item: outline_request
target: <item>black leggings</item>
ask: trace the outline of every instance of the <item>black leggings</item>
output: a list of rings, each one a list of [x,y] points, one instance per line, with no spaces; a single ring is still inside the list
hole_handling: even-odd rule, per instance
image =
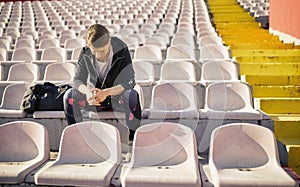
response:
[[[141,109],[139,99],[139,95],[134,89],[126,90],[120,95],[118,100],[112,103],[112,106],[107,107],[99,106],[101,107],[96,106],[92,106],[88,104],[85,93],[84,95],[75,88],[71,88],[65,93],[64,98],[64,111],[67,119],[68,125],[74,124],[82,121],[81,107],[85,109],[85,110],[98,112],[105,111],[124,111],[126,116],[126,123],[130,131],[134,131],[140,126],[141,116]]]

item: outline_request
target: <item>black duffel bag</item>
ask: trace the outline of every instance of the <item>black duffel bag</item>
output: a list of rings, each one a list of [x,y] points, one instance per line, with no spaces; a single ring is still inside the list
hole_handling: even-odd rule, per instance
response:
[[[20,109],[27,113],[31,114],[35,111],[59,111],[63,110],[63,98],[64,94],[71,86],[67,84],[56,86],[55,84],[48,82],[46,82],[42,84],[36,84],[28,88],[23,97],[20,107]]]

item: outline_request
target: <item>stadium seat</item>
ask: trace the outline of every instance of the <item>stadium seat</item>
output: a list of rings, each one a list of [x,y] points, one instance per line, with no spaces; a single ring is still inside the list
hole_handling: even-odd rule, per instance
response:
[[[80,186],[110,186],[110,181],[116,169],[121,161],[121,145],[119,131],[112,125],[102,122],[86,121],[88,122],[82,122],[66,127],[64,130],[61,138],[59,151],[56,160],[50,162],[38,171],[35,175],[35,183],[38,185],[47,185]]]
[[[133,68],[135,72],[135,77],[136,83],[140,85],[141,86],[152,86],[155,82],[155,73],[154,66],[152,63],[144,61],[139,61],[141,62],[134,62],[133,64]]]
[[[243,123],[233,123],[216,128],[213,132],[211,137],[209,159],[209,169],[212,182],[215,187],[248,186],[278,186],[295,187],[296,185],[295,181],[286,173],[280,165],[275,134],[269,129],[255,124]]]
[[[250,88],[248,84],[240,81],[236,82],[231,82],[218,82],[210,84],[206,87],[205,104],[204,108],[205,109],[201,110],[206,118],[210,119],[220,119],[225,120],[223,119],[257,120],[261,120],[262,116],[261,112],[253,108],[253,102],[252,93]]]
[[[140,61],[145,61],[150,62],[154,64],[160,64],[162,60],[162,53],[158,46],[150,45],[143,45],[145,46],[141,46],[137,47],[134,53],[133,61],[135,62]]]
[[[181,82],[190,83],[195,86],[196,84],[197,86],[196,73],[195,66],[193,63],[185,61],[173,61],[164,63],[161,65],[160,78],[158,82],[162,83],[165,82],[172,82],[170,83],[177,82]]]
[[[228,47],[227,47],[223,45],[204,45],[206,46],[201,46],[200,51],[200,55],[199,62],[203,63],[208,61],[223,60],[231,60],[231,58]]]
[[[220,60],[221,61],[217,61],[205,62],[206,63],[202,64],[201,73],[201,78],[200,82],[204,85],[205,85],[216,82],[233,81],[239,81],[238,70],[236,66],[232,61]]]
[[[21,63],[19,64],[15,64],[11,66],[9,71],[7,80],[4,82],[10,82],[8,83],[17,82],[27,82],[31,83],[34,81],[39,80],[40,76],[39,73],[40,73],[37,65],[36,64],[26,63]]]
[[[195,87],[188,83],[163,83],[154,86],[152,91],[151,102],[148,117],[150,119],[199,119],[199,114],[197,108],[197,97]]]
[[[195,136],[192,129],[181,124],[169,122],[158,122],[144,125],[137,130],[134,138],[132,156],[130,163],[124,165],[124,171],[121,177],[121,182],[123,187],[146,186],[144,187],[159,186],[165,187],[169,186],[192,187],[201,186],[201,181],[198,167],[197,152],[195,142]]]
[[[188,45],[178,45],[176,46],[171,46],[167,48],[166,57],[166,62],[175,61],[190,61],[188,62],[196,63],[197,62],[195,54],[194,48]]]
[[[39,167],[46,161],[49,160],[50,154],[48,134],[47,130],[44,126],[40,124],[35,122],[25,121],[17,121],[13,122],[10,122],[0,125],[0,168],[1,172],[0,177],[0,184],[19,184],[23,183],[30,172]]]
[[[2,98],[2,102],[0,106],[0,117],[3,118],[22,118],[26,116],[26,113],[21,110],[20,107],[21,102],[25,93],[27,89],[27,85],[26,85],[23,83],[14,83],[16,84],[11,84],[5,87]]]
[[[30,63],[35,60],[36,60],[36,50],[33,48],[19,48],[21,49],[16,49],[12,51],[12,57],[10,61],[4,61],[0,62],[0,66],[2,75],[2,80],[6,80],[8,75],[8,72],[10,68],[13,64],[22,63]]]
[[[73,78],[75,75],[76,64],[70,63],[64,62],[66,63],[52,63],[47,65],[45,71],[44,75],[43,82],[62,83],[67,83],[71,84],[73,82]]]

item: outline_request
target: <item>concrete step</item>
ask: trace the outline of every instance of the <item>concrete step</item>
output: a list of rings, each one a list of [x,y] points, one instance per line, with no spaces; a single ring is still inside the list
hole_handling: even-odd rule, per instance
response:
[[[300,98],[278,98],[275,97],[271,98],[254,98],[254,102],[255,108],[259,109],[263,111],[268,114],[300,114]]]
[[[279,57],[286,56],[295,56],[300,57],[300,49],[268,49],[260,50],[256,49],[252,50],[236,49],[237,50],[233,50],[232,53],[233,56],[281,56]]]
[[[296,115],[294,114],[290,115],[278,114],[277,114],[270,115],[271,119],[274,120],[274,131],[276,136],[278,140],[286,146],[286,148],[288,155],[288,166],[294,170],[299,176],[300,174],[300,132],[300,115]]]
[[[274,130],[277,138],[283,138],[281,139],[288,138],[296,139],[300,138],[300,115],[292,115],[274,114],[269,116],[272,118],[270,119],[274,120]]]
[[[236,56],[233,58],[240,63],[259,62],[284,62],[300,62],[300,56],[280,56],[276,55],[262,56],[254,56],[251,55],[247,56]]]
[[[292,44],[284,44],[280,43],[279,45],[276,41],[276,43],[268,43],[264,44],[256,43],[232,43],[229,47],[231,51],[239,49],[248,50],[256,50],[273,49],[300,49],[300,46],[296,46]]]
[[[300,137],[299,139],[283,138],[278,138],[279,141],[285,145],[288,153],[288,166],[299,172],[300,164]]]
[[[242,75],[241,78],[243,81],[248,82],[250,85],[255,86],[267,86],[265,85],[272,86],[278,86],[285,85],[296,86],[300,86],[300,75],[259,75]]]
[[[298,62],[292,62],[286,61],[278,62],[280,61],[274,62],[265,61],[259,62],[254,62],[249,59],[249,60],[242,63],[241,63],[240,59],[236,61],[240,64],[240,74],[243,75],[261,75],[268,76],[266,75],[277,76],[286,76],[284,75],[291,76],[296,76],[300,75],[300,61]]]
[[[252,86],[253,96],[258,98],[263,97],[290,97],[295,98],[299,97],[300,99],[300,86],[279,86],[269,85],[271,86],[264,85],[260,86],[254,85]]]

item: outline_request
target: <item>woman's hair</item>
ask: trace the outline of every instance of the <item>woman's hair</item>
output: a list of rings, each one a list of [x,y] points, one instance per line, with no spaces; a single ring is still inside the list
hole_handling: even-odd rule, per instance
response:
[[[92,25],[88,28],[87,33],[86,43],[88,47],[94,46],[92,47],[96,48],[100,48],[103,47],[107,44],[108,44],[110,37],[109,30],[108,32],[107,28],[102,25],[98,24],[93,24],[95,25]]]

